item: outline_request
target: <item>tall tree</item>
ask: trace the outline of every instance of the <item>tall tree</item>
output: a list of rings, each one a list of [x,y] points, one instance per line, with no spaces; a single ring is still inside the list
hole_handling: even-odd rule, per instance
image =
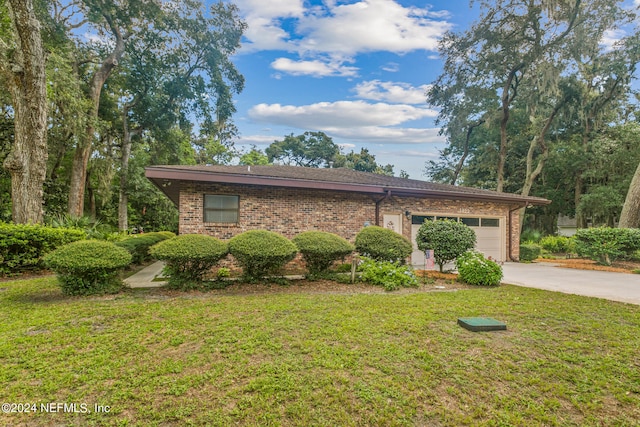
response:
[[[514,133],[510,127],[512,110],[525,91],[528,95],[522,101],[533,111],[540,113],[542,117],[535,117],[531,124],[537,126],[540,132],[548,130],[558,115],[559,109],[550,105],[548,101],[560,108],[566,106],[566,99],[561,93],[561,76],[566,77],[580,63],[585,52],[592,52],[607,31],[611,31],[628,22],[632,16],[615,0],[597,0],[586,2],[579,0],[503,0],[493,1],[483,0],[479,2],[485,12],[469,30],[459,34],[449,33],[441,41],[440,50],[445,59],[444,71],[427,95],[430,103],[444,106],[444,125],[459,128],[447,131],[450,135],[461,134],[480,119],[496,121],[500,130],[497,161],[496,190],[503,191],[505,183],[505,167]],[[543,155],[535,165],[529,161],[530,172],[528,176],[534,180],[539,166],[544,166],[545,136],[539,133],[532,138],[533,152],[543,150]],[[525,193],[530,183],[522,183]],[[544,103],[551,108],[542,108]]]
[[[4,18],[0,18],[0,35],[0,71],[11,95],[15,127],[13,147],[4,162],[4,167],[11,173],[12,205],[12,218],[15,223],[40,223],[43,219],[43,185],[46,177],[47,155],[46,133],[47,129],[46,64],[46,54],[43,47],[40,22],[36,14],[33,0],[8,0],[0,2],[1,17],[9,17],[10,23]]]
[[[329,167],[331,163],[335,161],[340,152],[338,145],[333,142],[332,138],[322,132],[304,132],[306,133],[296,136],[292,134],[285,136],[284,140],[276,141],[267,147],[265,151],[270,163],[275,161],[290,165],[309,167]]]
[[[175,113],[174,117],[183,120],[190,110],[197,112],[205,127],[224,127],[233,111],[232,94],[242,89],[243,79],[228,58],[237,48],[245,25],[238,17],[235,5],[221,3],[213,4],[208,11],[200,0],[178,0],[170,2],[159,2],[155,0],[75,0],[67,2],[58,1],[58,10],[67,12],[57,14],[60,20],[70,23],[70,15],[78,15],[75,19],[87,26],[87,32],[93,32],[101,37],[99,42],[85,43],[72,32],[67,33],[68,38],[75,40],[79,52],[87,52],[87,56],[79,60],[86,64],[87,95],[91,102],[84,138],[79,141],[75,151],[71,173],[69,197],[69,213],[77,216],[83,214],[86,174],[96,134],[102,92],[107,81],[121,65],[130,61],[134,52],[152,54],[171,61],[158,66],[164,73],[159,79],[148,81],[146,85],[129,86],[128,101],[121,103],[134,102],[129,108],[129,115],[135,114],[142,93],[138,89],[148,90],[147,94],[161,103],[159,111]],[[137,126],[129,126],[132,131]]]

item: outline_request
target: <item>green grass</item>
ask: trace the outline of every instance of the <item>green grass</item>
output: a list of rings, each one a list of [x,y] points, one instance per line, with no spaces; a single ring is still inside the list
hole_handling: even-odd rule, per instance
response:
[[[0,414],[0,425],[47,426],[51,425],[164,426],[200,425],[297,426],[463,426],[637,426],[640,414],[640,307],[631,305],[510,286],[449,292],[386,294],[323,294],[279,292],[270,294],[230,295],[223,290],[208,294],[142,290],[95,298],[62,297],[53,277],[0,283],[0,402],[31,403],[86,403],[91,411],[95,404],[110,406],[110,413],[60,413]],[[507,322],[508,332],[472,333],[456,325],[457,317],[488,316]]]

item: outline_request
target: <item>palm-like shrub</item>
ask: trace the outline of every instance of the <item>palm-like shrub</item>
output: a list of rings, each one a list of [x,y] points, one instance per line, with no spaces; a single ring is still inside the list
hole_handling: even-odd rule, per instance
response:
[[[297,247],[304,259],[310,274],[313,275],[326,272],[334,261],[341,259],[355,251],[355,247],[345,239],[335,234],[326,232],[316,231],[308,231],[299,234],[293,238],[293,242]]]

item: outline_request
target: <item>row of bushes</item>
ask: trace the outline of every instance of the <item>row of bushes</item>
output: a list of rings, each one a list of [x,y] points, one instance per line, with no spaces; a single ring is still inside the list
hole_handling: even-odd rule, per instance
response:
[[[200,235],[184,235],[174,238],[172,233],[162,232],[134,236],[113,244],[105,242],[85,241],[63,247],[46,258],[47,265],[59,274],[63,290],[66,294],[87,294],[97,292],[101,279],[105,284],[104,292],[110,289],[117,270],[133,262],[140,263],[151,257],[165,261],[170,287],[188,288],[196,284],[223,258],[230,253],[242,268],[244,280],[253,281],[278,272],[283,265],[290,261],[300,252],[311,275],[317,275],[326,272],[334,261],[344,258],[356,249],[377,262],[384,262],[402,264],[411,252],[411,245],[408,239],[392,231],[379,227],[367,227],[357,235],[355,246],[339,236],[330,233],[315,231],[304,232],[290,240],[279,234],[263,230],[248,231],[234,237],[227,243],[210,236]]]
[[[18,273],[29,270],[35,270],[44,268],[43,257],[50,252],[63,245],[76,241],[85,239],[114,241],[117,245],[126,249],[132,254],[134,263],[139,264],[149,259],[148,249],[159,241],[173,237],[176,234],[169,232],[155,232],[130,236],[123,233],[99,233],[93,228],[84,228],[79,226],[86,225],[86,219],[77,226],[65,227],[55,223],[51,226],[26,224],[0,223],[0,275]],[[67,220],[68,224],[74,224],[71,220]]]
[[[87,235],[83,230],[67,228],[55,228],[39,225],[0,223],[0,275],[42,268],[42,257],[56,248],[74,241],[85,239]]]
[[[253,281],[276,273],[299,252],[305,260],[310,276],[324,274],[336,260],[342,259],[356,250],[366,258],[361,268],[363,280],[389,289],[417,285],[416,278],[404,264],[413,250],[409,240],[393,231],[380,227],[365,227],[356,237],[355,246],[341,237],[331,233],[312,231],[302,233],[290,240],[279,234],[264,230],[252,230],[238,235],[226,242],[204,235],[184,235],[176,237],[171,233],[161,232],[136,236],[110,245],[114,248],[111,252],[96,244],[96,251],[89,250],[90,242],[65,247],[46,259],[48,266],[60,274],[65,293],[93,293],[101,278],[109,285],[116,270],[132,262],[143,262],[150,256],[165,261],[170,286],[184,289],[197,285],[212,268],[229,253],[242,268],[244,280]],[[476,241],[473,231],[461,224],[443,221],[443,230],[426,223],[418,245],[434,248],[449,248],[449,253],[443,249],[441,262],[457,257]],[[470,262],[461,267],[473,270],[473,274],[462,277],[485,276],[483,268],[488,265],[493,269],[501,267],[476,255],[471,259],[482,261],[478,265]],[[470,278],[468,283],[481,284],[494,284],[495,279],[478,283],[477,279]],[[77,257],[81,251],[85,255]]]
[[[520,260],[525,261],[532,261],[539,257],[543,250],[552,253],[575,253],[579,256],[591,259],[607,266],[617,259],[631,258],[640,248],[640,229],[601,227],[579,229],[573,237],[559,236],[547,236],[540,239],[538,243],[528,242],[520,246]]]

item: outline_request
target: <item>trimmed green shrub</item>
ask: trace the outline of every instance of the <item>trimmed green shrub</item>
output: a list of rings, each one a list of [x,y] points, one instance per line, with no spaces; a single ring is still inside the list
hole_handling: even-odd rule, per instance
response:
[[[456,264],[459,279],[464,282],[472,285],[483,286],[495,286],[499,285],[503,276],[502,267],[495,262],[485,258],[483,254],[477,251],[468,251],[456,258]]]
[[[43,267],[42,257],[56,248],[71,242],[86,239],[86,233],[82,230],[63,228],[56,228],[39,225],[33,225],[0,223],[0,274],[7,274],[30,269],[38,269]]]
[[[131,255],[124,249],[117,246],[114,243],[94,240],[81,240],[62,246],[44,257],[44,261],[47,266],[56,272],[63,292],[68,295],[82,295],[99,294],[116,292],[121,289],[122,283],[118,277],[118,271],[129,265],[132,259]]]
[[[252,281],[276,273],[279,269],[294,258],[297,252],[297,247],[287,238],[277,233],[265,230],[251,230],[238,235],[229,240],[229,251],[237,261],[243,269],[244,279]]]
[[[571,252],[576,249],[573,241],[570,237],[562,236],[553,236],[549,235],[551,236],[546,236],[540,239],[539,244],[543,249],[549,252],[554,253],[564,253]]]
[[[208,235],[186,234],[162,241],[151,247],[149,253],[155,258],[166,261],[165,271],[169,277],[168,284],[172,288],[186,289],[196,286],[202,281],[204,275],[228,254],[228,245],[218,239]]]
[[[151,258],[149,251],[150,247],[161,241],[166,240],[175,236],[173,233],[167,232],[149,232],[151,233],[140,234],[131,236],[123,240],[116,242],[117,245],[129,251],[133,258],[133,262],[137,264],[143,263]]]
[[[524,244],[520,245],[519,256],[520,261],[524,261],[528,262],[532,261],[536,259],[540,256],[542,249],[540,245],[531,243],[532,244]]]
[[[459,256],[469,250],[474,248],[476,241],[476,237],[475,233],[471,228],[464,224],[459,222],[448,220],[439,220],[435,221],[427,221],[419,228],[416,238],[418,248],[423,251],[428,250],[433,250],[435,262],[438,264],[441,272],[443,271],[444,264],[453,261]]]
[[[609,265],[615,260],[624,256],[631,257],[636,250],[640,249],[640,229],[615,228],[605,227],[595,227],[597,228],[579,229],[575,235],[576,249],[579,256],[586,257],[596,261],[601,264]]]
[[[411,268],[398,262],[378,261],[368,258],[363,258],[363,262],[359,266],[361,273],[361,280],[365,282],[378,286],[382,286],[385,290],[390,291],[396,290],[402,287],[418,287],[418,280]]]
[[[355,240],[355,247],[360,254],[378,261],[385,261],[405,263],[407,258],[411,255],[413,249],[410,240],[392,230],[377,226],[367,226],[358,233]]]
[[[334,261],[341,259],[355,251],[355,247],[345,239],[335,234],[318,231],[308,231],[299,234],[292,239],[305,261],[310,274],[312,275],[326,272]]]

